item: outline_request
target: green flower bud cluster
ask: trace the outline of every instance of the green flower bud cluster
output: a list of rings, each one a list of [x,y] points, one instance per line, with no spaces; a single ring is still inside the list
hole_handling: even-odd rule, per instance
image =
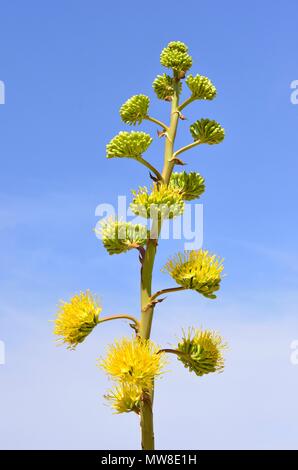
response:
[[[150,194],[146,187],[140,187],[138,191],[132,191],[134,198],[130,206],[131,210],[136,214],[146,218],[157,219],[171,219],[174,217],[182,214],[184,210],[184,202],[181,195],[175,190],[164,185],[157,185],[155,184]]]
[[[158,75],[155,79],[152,86],[156,94],[158,99],[169,101],[171,101],[172,97],[174,94],[173,78],[166,74],[162,74],[164,75]],[[182,85],[180,81],[178,85],[179,89],[179,94],[180,94],[182,90]]]
[[[203,177],[199,173],[195,172],[187,173],[185,171],[180,173],[172,173],[171,178],[169,183],[169,187],[173,189],[178,191],[178,193],[182,195],[183,200],[189,201],[200,197],[204,193],[205,189],[205,181]]]
[[[200,141],[201,143],[205,143],[210,145],[215,144],[222,142],[225,136],[225,132],[223,127],[218,123],[214,120],[206,119],[197,120],[197,121],[190,126],[190,131],[194,141]]]
[[[124,157],[137,158],[141,156],[149,147],[153,140],[149,134],[143,132],[131,131],[132,132],[121,131],[107,144],[106,148],[107,154],[107,158],[120,157]]]
[[[180,52],[184,52],[184,53],[188,52],[188,48],[185,43],[184,43],[180,41],[171,41],[167,46],[168,49],[172,50],[176,50]]]
[[[183,43],[179,41],[173,41],[168,44],[161,52],[160,61],[163,66],[173,69],[174,73],[178,75],[180,78],[184,77],[185,73],[191,68],[192,64],[192,57],[188,54],[188,50],[187,46]]]
[[[178,284],[187,289],[192,289],[208,298],[213,299],[217,297],[214,293],[220,289],[221,275],[224,268],[222,262],[224,262],[215,255],[210,255],[208,251],[201,250],[185,251],[183,254],[179,253],[172,259],[168,261],[164,268]]]
[[[102,222],[100,229],[96,232],[101,235],[103,244],[110,255],[124,253],[134,248],[137,248],[144,245],[147,239],[147,228],[140,224],[133,224],[128,222],[124,222],[111,219]]]
[[[186,78],[186,83],[192,94],[193,99],[210,100],[215,98],[217,92],[215,87],[212,83],[209,78],[203,76],[199,75],[194,76],[190,75]]]
[[[148,96],[141,94],[133,96],[129,99],[121,106],[120,111],[120,115],[122,120],[126,123],[132,125],[140,124],[146,116],[147,116],[150,102],[150,100]]]
[[[222,351],[227,348],[226,344],[218,333],[210,330],[194,329],[190,329],[187,335],[184,334],[182,340],[178,345],[177,350],[180,354],[177,355],[178,359],[184,364],[184,367],[189,369],[189,371],[193,372],[198,376],[202,376],[209,373],[222,371],[224,367],[224,359]]]

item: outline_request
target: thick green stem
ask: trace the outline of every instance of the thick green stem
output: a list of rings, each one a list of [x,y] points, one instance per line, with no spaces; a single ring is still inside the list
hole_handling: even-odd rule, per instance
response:
[[[141,316],[139,333],[141,338],[150,339],[151,328],[154,310],[154,305],[147,308],[149,302],[152,294],[152,276],[157,247],[157,244],[161,228],[161,222],[154,220],[151,232],[151,237],[148,242],[141,270]],[[162,177],[164,184],[168,184],[175,164],[172,160],[174,145],[179,117],[178,107],[179,103],[179,80],[175,78],[175,89],[171,107],[171,114],[170,125],[167,132],[166,138],[163,170]],[[153,386],[152,392],[144,394],[141,406],[141,420],[142,450],[154,450],[153,408]]]
[[[157,237],[155,238],[151,238],[148,242],[141,271],[141,310],[140,331],[140,335],[142,338],[149,339],[150,337],[152,320],[154,307],[145,308],[148,304],[150,300],[152,291],[152,276],[157,247],[157,243],[160,230],[160,225],[154,222],[151,231],[151,237]]]
[[[177,129],[179,118],[179,113],[178,109],[179,101],[178,85],[178,81],[176,81],[175,86],[175,92],[172,99],[171,116],[170,125],[167,138],[166,137],[164,160],[164,165],[162,175],[165,184],[168,184],[175,164],[175,162],[171,161],[173,154],[174,145]]]
[[[153,392],[149,394],[144,392],[143,396],[140,417],[140,421],[142,436],[141,444],[142,446],[142,450],[154,450],[155,446],[154,445],[154,436],[153,413],[152,405],[153,399]]]
[[[157,245],[157,239],[149,239],[141,271],[141,316],[139,333],[141,338],[149,339],[150,335],[154,309],[154,307],[150,307],[145,310],[151,296],[152,282],[152,275]],[[153,394],[154,384],[153,384],[151,393],[144,394],[141,405],[141,419],[140,423],[141,427],[141,434],[142,450],[154,450],[154,444],[153,413]],[[156,226],[158,234],[159,234],[158,226],[157,228]],[[153,232],[154,227],[150,230]]]

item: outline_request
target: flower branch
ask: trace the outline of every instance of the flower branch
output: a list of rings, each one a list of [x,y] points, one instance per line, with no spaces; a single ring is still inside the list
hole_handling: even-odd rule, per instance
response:
[[[152,116],[147,115],[146,117],[145,115],[145,119],[154,123],[161,127],[166,131],[168,131],[168,129],[169,129],[167,125],[161,121],[157,119],[152,117]]]
[[[186,290],[186,288],[180,286],[178,287],[169,288],[157,291],[156,293],[151,296],[150,301],[153,302],[160,296],[164,295],[164,294],[181,291]]]
[[[138,320],[134,317],[130,315],[126,314],[120,314],[118,315],[107,316],[102,318],[101,317],[98,321],[98,324],[113,320],[117,320],[118,319],[123,320],[121,319],[132,321],[133,323],[133,327],[137,332],[139,329],[139,324]]]
[[[188,105],[194,101],[196,99],[192,96],[191,96],[185,100],[178,108],[179,111],[181,111]]]
[[[179,149],[175,152],[174,153],[172,158],[173,160],[177,158],[177,156],[186,151],[193,148],[194,147],[202,143],[198,140],[194,142],[185,146]]]
[[[180,356],[178,355],[182,356],[187,354],[183,352],[178,350],[169,348],[164,348],[166,349],[160,349],[157,353],[157,354],[168,353],[174,354],[178,356]]]
[[[145,159],[141,156],[137,156],[139,157],[135,157],[135,160],[139,162],[148,168],[151,172],[155,174],[155,175],[159,181],[163,181],[162,175],[160,173],[156,168]]]

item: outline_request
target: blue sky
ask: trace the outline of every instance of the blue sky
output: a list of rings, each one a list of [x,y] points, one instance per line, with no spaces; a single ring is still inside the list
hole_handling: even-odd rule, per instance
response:
[[[138,423],[134,416],[113,416],[101,398],[109,383],[95,365],[96,358],[103,353],[107,342],[128,332],[125,324],[102,325],[75,353],[54,346],[49,319],[53,318],[58,301],[88,287],[100,296],[106,313],[138,312],[138,264],[136,254],[109,257],[92,232],[96,222],[95,209],[99,203],[115,203],[118,195],[129,195],[129,190],[148,183],[148,173],[131,160],[105,160],[105,144],[120,130],[127,129],[120,121],[118,109],[125,100],[135,93],[148,94],[152,99],[152,115],[167,120],[168,104],[155,100],[151,86],[154,76],[164,71],[159,63],[160,50],[171,40],[181,40],[188,44],[194,60],[192,72],[209,76],[218,88],[218,98],[211,102],[195,103],[185,110],[188,120],[181,123],[176,146],[190,142],[188,124],[205,116],[217,120],[226,128],[226,139],[221,145],[196,149],[185,155],[188,170],[197,170],[206,178],[207,190],[201,201],[204,205],[204,247],[225,257],[226,276],[217,301],[206,300],[191,292],[175,294],[157,308],[152,337],[162,344],[172,343],[181,328],[192,324],[219,329],[230,343],[226,371],[219,376],[197,379],[173,362],[170,373],[160,382],[156,396],[156,431],[158,448],[296,448],[298,366],[290,363],[290,344],[298,335],[297,304],[298,265],[297,244],[297,139],[298,107],[290,102],[291,82],[298,79],[297,39],[297,2],[250,1],[249,5],[233,1],[207,3],[198,1],[164,3],[153,1],[141,6],[140,2],[58,1],[42,2],[31,1],[0,2],[0,78],[6,86],[6,103],[0,106],[0,241],[1,276],[0,339],[6,344],[6,364],[0,366],[0,448],[135,448],[138,442]],[[155,275],[155,289],[172,285],[170,280],[158,271],[170,254],[183,249],[183,241],[161,242]],[[158,166],[162,161],[162,141],[156,141],[147,156]],[[147,123],[141,129],[156,134],[155,126]]]

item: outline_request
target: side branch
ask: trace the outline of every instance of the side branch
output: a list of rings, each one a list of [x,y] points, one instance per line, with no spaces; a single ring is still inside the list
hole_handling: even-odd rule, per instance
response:
[[[180,356],[187,356],[187,352],[186,354],[185,352],[173,349],[165,348],[166,349],[162,349],[157,352],[157,354],[165,353],[169,353],[174,354]]]
[[[98,324],[106,322],[112,320],[120,319],[124,319],[129,320],[133,322],[132,327],[137,332],[139,331],[139,327],[140,327],[138,320],[134,317],[127,314],[118,314],[120,315],[115,315],[104,317],[98,320]]]
[[[179,111],[181,111],[189,104],[194,101],[194,100],[193,96],[191,96],[183,102],[178,108]]]
[[[166,131],[170,130],[169,129],[167,125],[161,121],[157,119],[147,115],[146,117],[145,115],[145,119],[154,123],[161,127]]]
[[[177,287],[169,288],[157,291],[156,293],[151,296],[150,301],[152,302],[158,298],[158,297],[167,293],[170,293],[179,291],[186,290],[186,288],[181,286]]]
[[[174,159],[180,154],[200,144],[201,144],[200,140],[196,140],[198,141],[192,142],[192,143],[185,146],[179,149],[175,152],[174,153],[172,159]]]
[[[154,173],[159,181],[163,181],[162,175],[160,173],[157,169],[141,156],[139,156],[135,158],[136,160],[145,166],[153,173]]]

